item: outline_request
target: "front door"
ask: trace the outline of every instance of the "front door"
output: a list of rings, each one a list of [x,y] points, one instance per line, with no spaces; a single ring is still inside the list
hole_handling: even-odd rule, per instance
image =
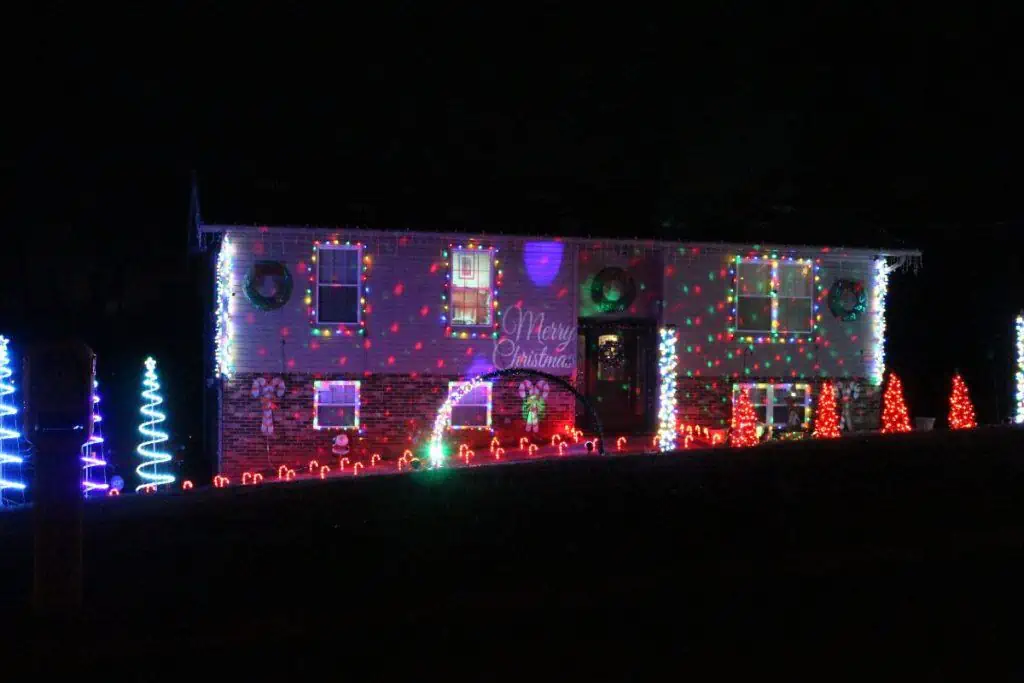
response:
[[[653,321],[623,321],[601,322],[580,320],[580,344],[584,350],[581,369],[583,391],[599,415],[605,434],[648,433],[654,430],[653,388],[655,373],[655,329]],[[586,427],[593,428],[589,415],[580,407],[578,422]]]

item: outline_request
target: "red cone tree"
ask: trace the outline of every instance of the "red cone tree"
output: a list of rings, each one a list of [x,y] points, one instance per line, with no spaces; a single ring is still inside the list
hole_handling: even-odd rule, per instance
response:
[[[967,386],[962,377],[957,373],[953,379],[953,386],[950,398],[949,427],[953,429],[971,429],[977,426],[974,408],[970,398]]]
[[[836,438],[840,437],[839,423],[834,386],[831,381],[823,383],[819,397],[815,419],[813,438]]]
[[[905,432],[911,431],[910,420],[903,394],[902,384],[896,373],[891,373],[883,398],[882,427],[882,434]]]
[[[734,403],[730,435],[730,444],[734,447],[747,447],[756,445],[758,441],[756,430],[757,416],[750,400],[748,390],[742,390]]]

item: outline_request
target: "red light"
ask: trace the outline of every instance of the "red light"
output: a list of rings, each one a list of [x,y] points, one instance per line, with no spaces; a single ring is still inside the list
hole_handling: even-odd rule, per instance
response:
[[[404,284],[400,282],[394,286],[393,291],[394,296],[401,296],[404,292]]]
[[[429,313],[429,308],[426,304],[420,308],[420,312],[421,317],[426,317]]]

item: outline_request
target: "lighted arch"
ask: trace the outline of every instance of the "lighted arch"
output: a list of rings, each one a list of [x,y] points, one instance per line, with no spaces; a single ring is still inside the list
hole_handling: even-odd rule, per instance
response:
[[[467,380],[448,396],[439,409],[435,419],[428,451],[431,467],[440,467],[444,462],[443,436],[451,415],[452,407],[475,387],[487,380],[520,377],[539,378],[555,384],[571,392],[585,407],[593,422],[598,437],[597,442],[598,453],[604,455],[604,446],[603,429],[598,415],[587,398],[581,394],[564,378],[540,371],[524,368],[511,368],[509,369],[492,371]]]

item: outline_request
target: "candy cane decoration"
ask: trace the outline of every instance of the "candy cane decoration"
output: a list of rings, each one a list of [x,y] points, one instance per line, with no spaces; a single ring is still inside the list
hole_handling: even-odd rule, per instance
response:
[[[266,436],[271,436],[274,432],[273,413],[275,406],[273,399],[283,397],[286,390],[285,382],[278,376],[268,381],[266,377],[259,377],[253,380],[251,393],[253,398],[260,398],[262,414],[261,432]]]
[[[527,432],[539,432],[540,413],[551,389],[545,380],[541,380],[534,384],[529,380],[525,380],[519,385],[518,392],[520,398],[524,400],[524,408]]]

